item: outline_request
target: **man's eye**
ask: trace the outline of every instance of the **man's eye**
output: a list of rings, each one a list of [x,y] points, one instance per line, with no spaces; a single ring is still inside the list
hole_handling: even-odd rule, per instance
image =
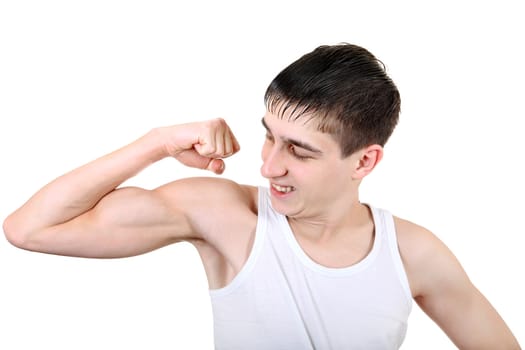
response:
[[[312,158],[310,157],[305,155],[301,155],[299,152],[298,154],[294,145],[289,145],[289,149],[291,153],[295,158],[299,160],[304,160]]]

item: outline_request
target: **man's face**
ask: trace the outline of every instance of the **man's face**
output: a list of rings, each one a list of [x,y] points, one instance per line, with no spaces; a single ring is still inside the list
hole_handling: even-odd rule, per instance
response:
[[[262,149],[262,156],[263,164],[261,168],[262,175],[269,180],[272,205],[277,212],[291,217],[312,218],[321,217],[340,202],[350,200],[356,195],[357,183],[351,176],[359,161],[358,155],[354,154],[342,159],[340,147],[331,135],[321,132],[316,129],[315,119],[307,122],[308,116],[301,117],[295,121],[289,121],[286,115],[282,119],[268,111],[262,120],[266,130],[266,139]]]

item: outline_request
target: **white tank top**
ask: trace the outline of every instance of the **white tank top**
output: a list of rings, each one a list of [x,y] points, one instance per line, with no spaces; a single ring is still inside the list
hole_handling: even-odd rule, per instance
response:
[[[285,216],[274,211],[270,203],[268,188],[259,188],[258,219],[253,247],[249,257],[238,275],[224,288],[210,290],[214,321],[215,349],[235,350],[282,349],[292,350],[299,349],[337,350],[342,349],[399,349],[405,337],[408,317],[411,310],[412,300],[408,282],[398,250],[395,228],[392,215],[384,210],[371,208],[375,227],[374,243],[370,253],[357,264],[344,268],[328,268],[313,261],[302,249],[296,240]]]

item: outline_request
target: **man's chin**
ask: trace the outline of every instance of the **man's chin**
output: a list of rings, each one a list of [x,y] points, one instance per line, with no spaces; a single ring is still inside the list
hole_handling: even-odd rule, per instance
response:
[[[299,214],[297,208],[295,208],[280,201],[276,199],[272,198],[271,201],[272,207],[274,211],[282,215],[289,217],[295,217]]]

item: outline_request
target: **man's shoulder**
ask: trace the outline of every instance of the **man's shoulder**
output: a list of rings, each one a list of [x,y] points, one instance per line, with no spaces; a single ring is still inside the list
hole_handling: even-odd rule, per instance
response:
[[[431,251],[435,251],[435,249],[444,246],[443,242],[432,232],[428,229],[420,225],[408,220],[394,216],[394,220],[399,247],[402,253],[408,254],[414,258],[419,258]]]
[[[434,275],[451,264],[455,264],[456,258],[446,245],[431,231],[419,225],[407,220],[396,217],[394,217],[399,250],[408,276],[412,292],[414,296],[420,295],[426,288],[429,275]]]
[[[409,262],[415,262],[416,264],[428,257],[428,254],[434,252],[439,252],[439,249],[443,248],[444,244],[433,232],[422,226],[411,221],[397,217],[394,217],[397,237],[399,248],[403,258]]]
[[[427,240],[433,234],[426,228],[406,219],[394,216],[394,221],[398,238],[398,240],[406,240],[410,241],[415,240],[421,240],[419,239]]]

